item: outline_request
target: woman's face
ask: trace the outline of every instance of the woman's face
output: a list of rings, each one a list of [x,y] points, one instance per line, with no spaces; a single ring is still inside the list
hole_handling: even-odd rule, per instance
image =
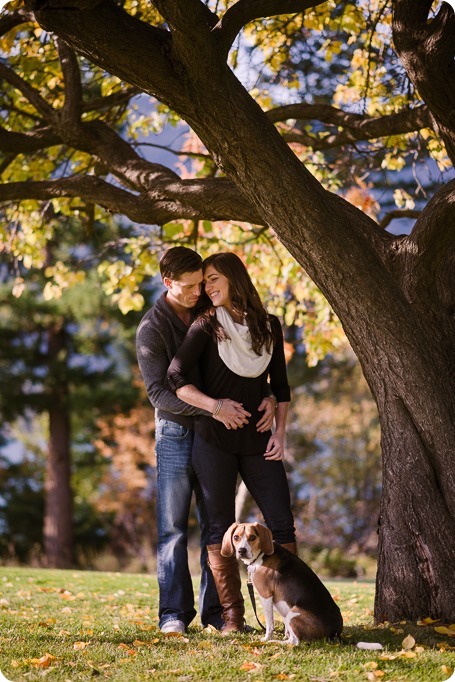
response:
[[[217,271],[213,265],[209,265],[204,272],[204,278],[205,290],[212,302],[214,306],[223,306],[230,310],[231,304],[231,300],[229,290],[229,282],[228,278]]]

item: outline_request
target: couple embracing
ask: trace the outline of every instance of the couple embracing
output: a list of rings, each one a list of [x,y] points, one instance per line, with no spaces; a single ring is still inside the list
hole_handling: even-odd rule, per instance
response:
[[[159,623],[162,632],[184,632],[196,614],[187,550],[188,521],[191,498],[194,491],[201,534],[201,582],[199,594],[200,619],[204,626],[211,625],[225,633],[244,630],[244,608],[238,562],[234,557],[223,557],[220,552],[223,535],[235,520],[235,498],[237,475],[241,475],[275,540],[296,554],[294,523],[287,480],[283,464],[285,428],[290,396],[287,378],[281,326],[277,318],[267,313],[241,259],[234,253],[220,252],[203,260],[194,250],[179,246],[166,251],[160,261],[160,273],[166,290],[143,318],[137,331],[137,350],[139,365],[149,398],[156,411],[156,427]]]

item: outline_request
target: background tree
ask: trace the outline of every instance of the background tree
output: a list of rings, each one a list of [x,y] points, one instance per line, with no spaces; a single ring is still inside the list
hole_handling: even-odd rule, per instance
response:
[[[299,10],[312,32],[339,17],[341,5],[336,3],[239,0],[227,6],[191,0],[156,0],[152,8],[118,6],[111,1],[35,0],[28,10],[17,9],[2,20],[4,27],[34,42],[35,18],[46,31],[56,33],[59,56],[63,85],[56,94],[2,63],[0,75],[13,86],[21,102],[9,107],[2,148],[11,152],[4,172],[18,163],[20,152],[47,150],[48,146],[77,149],[90,164],[89,174],[68,173],[58,164],[51,180],[6,181],[0,192],[1,201],[79,196],[140,223],[165,224],[174,219],[209,220],[227,219],[269,226],[324,293],[344,327],[378,405],[382,430],[383,480],[376,613],[378,620],[426,615],[453,619],[454,510],[453,445],[455,441],[453,365],[453,269],[454,247],[453,181],[441,188],[426,205],[409,236],[394,236],[382,230],[375,220],[321,185],[308,147],[382,139],[423,130],[442,164],[441,139],[453,161],[454,36],[455,22],[452,9],[444,3],[434,16],[430,0],[420,2],[417,11],[411,0],[393,0],[395,48],[422,102],[410,86],[411,96],[390,101],[386,90],[374,98],[368,89],[363,112],[331,107],[318,111],[295,107],[265,113],[226,64],[238,33],[259,19],[272,31],[284,32],[283,23],[268,18]],[[144,160],[99,117],[95,120],[93,103],[83,99],[81,82],[90,69],[80,65],[71,48],[105,71],[146,92],[182,116],[203,143],[222,174],[187,180],[158,164]],[[367,60],[355,53],[351,65],[362,68],[379,83],[381,50],[390,21],[389,3],[359,3],[342,5],[345,32],[354,35],[363,19],[371,24],[373,7],[378,38],[367,42]],[[299,118],[299,114],[319,121],[299,159],[273,123]],[[27,133],[14,133],[14,117],[27,124]],[[8,220],[17,219],[17,205],[4,208]],[[54,49],[45,35],[39,48]],[[390,87],[394,92],[399,85],[391,78]],[[343,84],[346,102],[350,83]]]
[[[46,562],[50,566],[67,568],[74,564],[74,513],[71,483],[72,457],[80,438],[94,433],[96,417],[131,404],[137,392],[132,385],[126,344],[121,346],[122,327],[109,310],[106,297],[96,285],[96,280],[88,270],[85,282],[77,275],[78,282],[58,298],[45,299],[49,296],[49,287],[44,286],[42,272],[29,273],[27,291],[18,299],[11,295],[7,281],[1,287],[0,381],[2,385],[0,411],[3,421],[11,423],[19,417],[33,421],[36,416],[44,414],[47,418],[47,446],[43,528],[42,532]],[[59,244],[54,255],[60,257],[69,250],[71,226],[66,220],[54,235]],[[42,490],[23,475],[22,480],[30,495],[41,499]],[[58,275],[48,247],[46,269],[47,277]],[[27,460],[17,464],[18,470],[28,466],[29,473],[34,465]],[[81,432],[81,422],[84,422],[85,433]],[[11,468],[6,475],[11,482]]]

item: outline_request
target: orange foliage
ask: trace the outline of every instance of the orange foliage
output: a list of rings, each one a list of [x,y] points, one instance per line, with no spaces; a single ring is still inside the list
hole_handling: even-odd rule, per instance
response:
[[[114,514],[114,550],[116,554],[143,553],[144,545],[153,545],[156,538],[154,480],[155,465],[154,414],[150,405],[141,404],[126,413],[118,413],[98,421],[99,437],[94,443],[99,452],[110,461],[110,465],[105,472],[94,502],[97,509],[103,513],[109,512]]]

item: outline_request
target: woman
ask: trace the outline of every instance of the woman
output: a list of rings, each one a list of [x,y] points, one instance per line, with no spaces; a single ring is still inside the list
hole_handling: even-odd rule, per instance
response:
[[[283,464],[285,428],[290,396],[290,391],[287,379],[281,327],[277,318],[267,314],[243,263],[234,253],[225,252],[212,255],[203,262],[205,301],[202,310],[169,367],[168,380],[178,397],[191,405],[204,409],[210,414],[196,419],[193,449],[193,466],[200,481],[209,521],[209,561],[222,605],[225,624],[222,632],[242,631],[244,627],[244,607],[240,589],[239,567],[235,557],[222,557],[220,551],[224,533],[235,520],[235,497],[237,476],[239,472],[259,507],[276,541],[296,553],[294,525],[288,485]],[[274,432],[255,429],[259,414],[257,409],[268,390],[267,379],[277,400]],[[223,417],[223,404],[228,401],[237,408],[237,416]],[[191,378],[195,364],[199,369],[200,383],[197,387]]]

